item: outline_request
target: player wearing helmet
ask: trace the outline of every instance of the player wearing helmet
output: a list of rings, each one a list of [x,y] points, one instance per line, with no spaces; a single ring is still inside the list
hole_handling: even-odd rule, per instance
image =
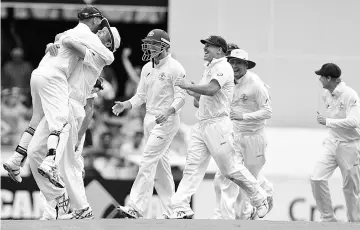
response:
[[[132,187],[130,195],[130,201],[128,206],[120,206],[119,211],[123,217],[134,218],[143,218],[154,188],[154,184],[161,201],[164,216],[169,216],[170,212],[170,203],[172,195],[175,193],[175,188],[168,156],[169,147],[180,126],[180,122],[179,111],[185,102],[185,90],[174,85],[177,79],[185,78],[185,70],[179,62],[171,57],[170,49],[170,39],[168,35],[165,31],[158,29],[153,29],[143,40],[142,49],[144,53],[142,59],[149,62],[142,67],[140,82],[136,93],[130,100],[123,102],[115,102],[113,108],[113,112],[116,116],[125,110],[138,107],[146,102],[146,115],[144,119],[144,130],[145,146],[143,151],[140,169]]]

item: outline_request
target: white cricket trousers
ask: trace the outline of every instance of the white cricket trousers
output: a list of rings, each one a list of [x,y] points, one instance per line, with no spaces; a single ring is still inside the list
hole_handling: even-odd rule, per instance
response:
[[[143,216],[145,211],[148,207],[153,191],[154,186],[161,201],[162,209],[164,214],[171,215],[171,198],[175,191],[175,187],[168,155],[169,153],[169,147],[172,141],[179,129],[180,125],[180,119],[178,114],[170,116],[166,122],[162,125],[155,123],[155,115],[147,113],[144,119],[144,131],[145,145],[142,156],[141,163],[137,176],[133,184],[130,194],[130,198],[129,205],[137,211]]]
[[[191,197],[196,191],[202,181],[207,169],[211,157],[213,157],[222,174],[227,178],[231,180],[244,190],[249,197],[254,206],[258,206],[266,199],[267,195],[253,175],[247,170],[243,164],[240,155],[235,153],[234,147],[233,126],[229,117],[218,118],[200,121],[193,126],[191,132],[185,168],[183,172],[183,177],[175,194],[172,198],[172,206],[174,211],[181,211],[188,212],[192,211],[190,205],[190,201]]]
[[[252,210],[252,206],[249,199],[242,189],[218,171],[215,176],[214,181],[216,200],[216,204],[214,216],[214,219],[247,219],[250,217]],[[235,134],[234,146],[236,154],[242,159],[245,166],[259,182],[262,188],[266,191],[268,196],[273,196],[273,185],[261,174],[259,174],[266,161],[266,157],[265,155],[267,144],[267,139],[263,130],[255,132],[244,132]]]
[[[328,180],[338,166],[339,167],[343,178],[343,191],[345,198],[347,210],[347,217],[350,222],[360,222],[360,165],[359,167],[360,159],[360,140],[346,142],[337,140],[332,138],[328,138],[323,141],[324,153],[317,162],[313,173],[311,177],[311,184],[313,195],[316,201],[317,206],[321,214],[321,221],[335,221],[336,219],[333,209],[328,184]]]
[[[33,108],[33,114],[32,118],[30,122],[30,127],[36,128],[37,125],[43,117],[44,115],[48,123],[48,128],[50,132],[55,131],[61,131],[66,123],[68,123],[68,118],[69,110],[68,106],[69,100],[68,83],[66,77],[62,76],[57,76],[53,75],[45,76],[34,74],[32,74],[30,83]]]
[[[66,189],[57,188],[44,177],[38,173],[37,169],[45,157],[47,152],[46,143],[49,134],[48,121],[44,118],[42,119],[37,128],[28,149],[29,165],[36,182],[39,188],[45,197],[47,201],[51,201],[65,192],[66,190],[70,198],[70,203],[73,209],[80,209],[90,206],[86,198],[85,190],[82,175],[83,164],[81,158],[81,151],[75,152],[75,146],[77,139],[78,130],[81,126],[85,113],[83,107],[77,102],[71,101],[69,109],[70,109],[71,116],[69,116],[69,121],[71,128],[67,130],[67,134],[69,137],[66,143],[59,142],[59,145],[65,145],[59,148],[64,148],[63,154],[56,155],[56,163],[58,166],[59,171],[65,183]]]

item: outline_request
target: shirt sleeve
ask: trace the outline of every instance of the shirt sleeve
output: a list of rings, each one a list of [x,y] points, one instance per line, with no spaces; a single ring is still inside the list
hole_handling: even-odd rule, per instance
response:
[[[185,104],[186,92],[185,90],[177,86],[174,86],[174,100],[171,106],[172,107],[174,108],[176,112]],[[184,68],[181,66],[177,69],[173,75],[173,84],[175,84],[176,80],[180,78],[184,78],[186,75]]]
[[[259,83],[258,85],[257,83],[256,94],[256,102],[259,108],[259,110],[255,111],[255,112],[243,114],[243,120],[261,120],[270,119],[272,114],[272,111],[271,102],[268,90],[264,83]]]
[[[222,88],[228,80],[227,72],[225,68],[222,68],[216,67],[211,74],[211,78],[210,81],[214,79],[215,80],[219,83],[220,87]]]
[[[359,122],[360,122],[359,118],[360,118],[359,98],[353,98],[351,99],[350,99],[346,106],[347,106],[346,111],[346,118],[342,119],[333,119],[327,118],[326,121],[326,126],[332,128],[343,128],[348,129],[359,128],[360,126]]]
[[[137,90],[136,94],[128,101],[131,103],[133,109],[134,108],[141,106],[144,103],[146,102],[146,96],[145,83],[145,79],[148,74],[144,66],[141,72],[140,79],[140,81]]]

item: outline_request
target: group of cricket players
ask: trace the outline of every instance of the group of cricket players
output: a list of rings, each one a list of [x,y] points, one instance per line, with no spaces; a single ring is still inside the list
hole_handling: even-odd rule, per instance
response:
[[[266,161],[267,138],[264,131],[267,121],[272,115],[271,99],[269,95],[269,87],[252,70],[257,64],[250,60],[247,52],[236,45],[228,43],[220,36],[211,36],[200,41],[204,46],[204,70],[201,80],[197,83],[187,80],[184,67],[171,56],[169,35],[164,30],[152,29],[142,41],[143,61],[147,62],[142,68],[139,86],[135,95],[127,101],[116,101],[112,109],[115,116],[146,103],[146,114],[144,120],[144,146],[139,170],[131,190],[128,206],[118,206],[119,215],[123,218],[142,219],[149,204],[154,187],[160,199],[164,219],[191,219],[195,215],[190,205],[191,198],[196,192],[206,172],[210,159],[214,159],[219,169],[214,178],[216,201],[213,219],[232,219],[253,220],[265,217],[274,207],[274,187],[264,176],[261,171]],[[81,155],[85,137],[85,132],[91,120],[96,92],[102,89],[100,74],[104,66],[109,65],[114,61],[114,53],[120,46],[120,35],[116,28],[111,26],[100,10],[92,6],[86,6],[78,12],[79,24],[74,28],[57,35],[54,42],[48,44],[43,58],[31,78],[31,92],[33,104],[33,116],[14,153],[3,166],[14,181],[21,183],[20,170],[27,158],[36,183],[46,200],[45,210],[42,219],[93,219],[92,209],[86,198],[83,179],[83,160]],[[360,222],[360,111],[358,94],[341,80],[341,69],[336,64],[326,63],[316,72],[324,89],[323,99],[326,109],[325,113],[316,115],[318,123],[329,128],[329,135],[324,142],[324,152],[318,161],[310,179],[312,190],[322,221],[337,221],[333,210],[327,180],[338,166],[343,176],[343,188],[349,222]],[[196,112],[197,122],[191,129],[185,166],[182,179],[176,192],[169,159],[169,147],[180,127],[180,112],[187,94],[192,97]]]

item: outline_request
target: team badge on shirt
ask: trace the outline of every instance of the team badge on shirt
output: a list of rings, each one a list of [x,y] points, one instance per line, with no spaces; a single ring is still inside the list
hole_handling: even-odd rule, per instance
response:
[[[158,78],[161,82],[162,81],[166,79],[166,76],[164,72],[163,72],[159,74]]]
[[[249,99],[247,98],[249,97],[245,94],[241,94],[240,99],[245,100]]]
[[[339,109],[342,110],[344,109],[344,104],[345,103],[341,102],[339,104]]]

